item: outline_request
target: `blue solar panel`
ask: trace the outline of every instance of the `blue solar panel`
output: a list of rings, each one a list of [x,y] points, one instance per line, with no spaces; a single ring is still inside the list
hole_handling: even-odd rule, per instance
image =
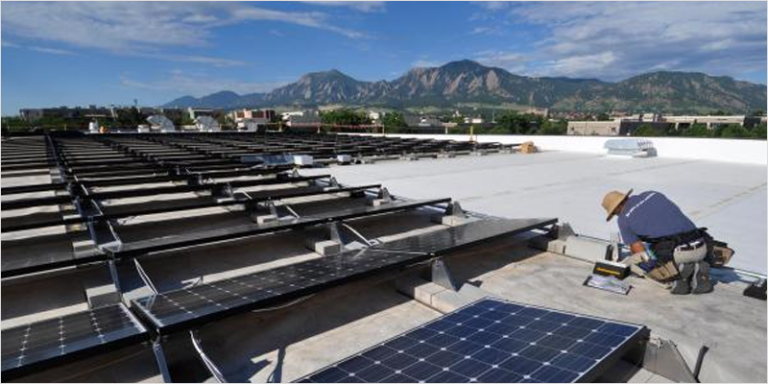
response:
[[[572,382],[594,379],[598,373],[636,344],[647,334],[647,329],[643,326],[590,317],[493,299],[483,299],[298,380],[303,382]]]

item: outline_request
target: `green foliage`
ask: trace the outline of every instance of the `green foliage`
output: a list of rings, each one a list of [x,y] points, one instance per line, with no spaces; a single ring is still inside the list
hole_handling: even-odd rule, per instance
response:
[[[756,110],[751,113],[751,116],[755,116],[760,117],[765,116],[765,114],[763,110]]]
[[[141,124],[145,124],[148,116],[144,116],[136,107],[132,107],[130,108],[124,108],[117,111],[117,117],[115,122],[117,126],[122,127],[135,127]],[[174,121],[174,124],[178,124],[180,122]]]
[[[187,113],[183,113],[179,121],[173,123],[179,126],[192,125],[194,125],[194,120],[190,118],[189,114]]]
[[[370,118],[364,113],[359,113],[352,110],[344,108],[345,109],[338,109],[330,111],[321,112],[320,117],[323,124],[336,125],[360,125],[371,124]]]
[[[540,135],[565,135],[567,132],[567,122],[564,120],[554,121],[545,120],[539,129],[536,133]]]
[[[534,134],[538,128],[542,126],[543,119],[541,116],[530,114],[519,114],[513,111],[510,111],[497,118],[497,123],[496,127],[499,128],[499,133],[516,134]]]
[[[642,137],[655,137],[666,136],[666,132],[656,128],[650,124],[642,124],[634,131],[632,135]]]
[[[696,123],[681,131],[681,136],[690,137],[712,137],[714,133],[711,129],[707,128],[706,124]]]
[[[766,123],[762,123],[752,129],[752,137],[758,139],[766,140],[767,136]]]
[[[19,117],[2,117],[2,129],[6,132],[18,132],[27,131],[31,129],[30,124]]]
[[[603,113],[598,114],[597,119],[597,121],[609,121],[611,120],[610,116],[606,113],[603,112]]]
[[[381,120],[384,127],[385,132],[394,133],[402,132],[407,129],[407,124],[402,113],[398,112],[391,112],[384,114]]]
[[[740,125],[736,124],[730,124],[723,127],[719,132],[719,137],[724,138],[746,138],[752,136],[750,132],[746,129]]]

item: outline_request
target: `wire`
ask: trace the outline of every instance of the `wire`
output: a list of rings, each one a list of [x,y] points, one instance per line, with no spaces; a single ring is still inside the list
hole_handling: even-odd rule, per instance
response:
[[[268,312],[287,308],[292,306],[297,305],[315,296],[317,294],[312,294],[299,298],[291,302],[278,306],[271,307],[253,310],[250,312],[257,313]]]

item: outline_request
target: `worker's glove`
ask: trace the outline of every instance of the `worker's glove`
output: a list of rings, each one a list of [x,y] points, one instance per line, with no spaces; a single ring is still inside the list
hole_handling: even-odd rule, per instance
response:
[[[631,255],[623,260],[623,263],[630,266],[630,271],[635,274],[639,276],[644,276],[649,271],[653,269],[653,260],[649,257],[645,251],[643,251]]]
[[[647,262],[651,260],[651,259],[645,251],[641,251],[633,254],[630,256],[624,259],[623,263],[627,265],[635,265],[643,262]]]

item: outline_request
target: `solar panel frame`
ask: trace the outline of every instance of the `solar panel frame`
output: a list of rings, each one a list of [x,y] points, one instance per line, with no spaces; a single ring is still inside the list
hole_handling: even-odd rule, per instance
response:
[[[116,304],[83,311],[2,330],[3,355],[2,360],[2,380],[6,381],[16,379],[35,372],[65,364],[119,348],[140,343],[149,339],[149,333],[136,316],[122,304]],[[121,321],[119,325],[131,324],[132,328],[126,327],[111,329],[115,324],[109,323],[105,325],[104,320],[117,320]],[[85,337],[90,334],[94,337]]]
[[[201,285],[192,288],[163,293],[144,298],[133,300],[133,307],[139,316],[147,320],[160,333],[172,333],[243,312],[275,305],[376,274],[398,269],[432,259],[438,253],[443,254],[447,249],[435,249],[431,252],[394,252],[375,246],[357,251],[351,251],[264,271]],[[462,238],[466,243],[474,245],[491,241],[504,236],[509,236],[555,223],[557,219],[543,220],[537,222],[496,219],[490,224],[486,222],[474,225],[489,225],[494,232],[478,238]],[[218,302],[195,291],[211,287],[225,293],[215,292]],[[453,233],[458,226],[444,230]],[[428,233],[418,236],[430,236],[435,234]],[[177,307],[173,312],[167,309],[172,307]],[[507,223],[502,227],[497,223]],[[193,295],[203,300],[196,300]],[[238,285],[246,287],[242,290]],[[207,307],[203,301],[208,301]]]
[[[649,336],[649,331],[645,326],[532,305],[485,297],[417,327],[404,332],[346,358],[301,377],[295,382],[526,382],[591,382],[630,350]],[[635,330],[625,335],[620,343],[598,359],[574,353],[566,353],[571,347],[588,346],[578,351],[584,354],[599,345],[580,339],[566,339],[572,342],[563,350],[552,349],[560,345],[548,343],[554,338],[565,338],[551,332],[530,340],[521,340],[512,336],[516,332],[530,332],[525,327],[530,324],[543,321],[546,316],[560,317],[563,330],[570,321],[596,322],[598,327],[610,326],[630,328]],[[496,303],[497,307],[507,305],[522,308],[510,315],[486,324],[488,320],[477,316],[471,317],[472,312],[488,303]],[[491,328],[497,326],[515,328],[499,321],[520,315],[524,311],[537,317],[508,334]],[[475,334],[488,333],[484,346],[456,329],[465,327]],[[594,328],[586,335],[599,334]],[[566,368],[575,369],[581,365],[581,371],[572,371]],[[483,361],[474,357],[483,353]],[[428,365],[434,365],[442,369],[436,370]],[[577,330],[588,329],[574,326]],[[451,325],[450,318],[457,322]],[[506,357],[501,348],[506,348]],[[367,365],[355,360],[363,360]],[[512,366],[514,370],[505,369]]]
[[[450,202],[450,198],[437,199],[410,201],[397,201],[389,204],[328,212],[328,215],[318,217],[300,218],[284,222],[273,222],[259,225],[255,223],[220,229],[182,234],[127,243],[111,248],[105,248],[104,251],[114,258],[132,257],[153,252],[199,245],[222,241],[230,240],[290,229],[298,229],[322,224],[335,221],[357,218],[440,204]]]

